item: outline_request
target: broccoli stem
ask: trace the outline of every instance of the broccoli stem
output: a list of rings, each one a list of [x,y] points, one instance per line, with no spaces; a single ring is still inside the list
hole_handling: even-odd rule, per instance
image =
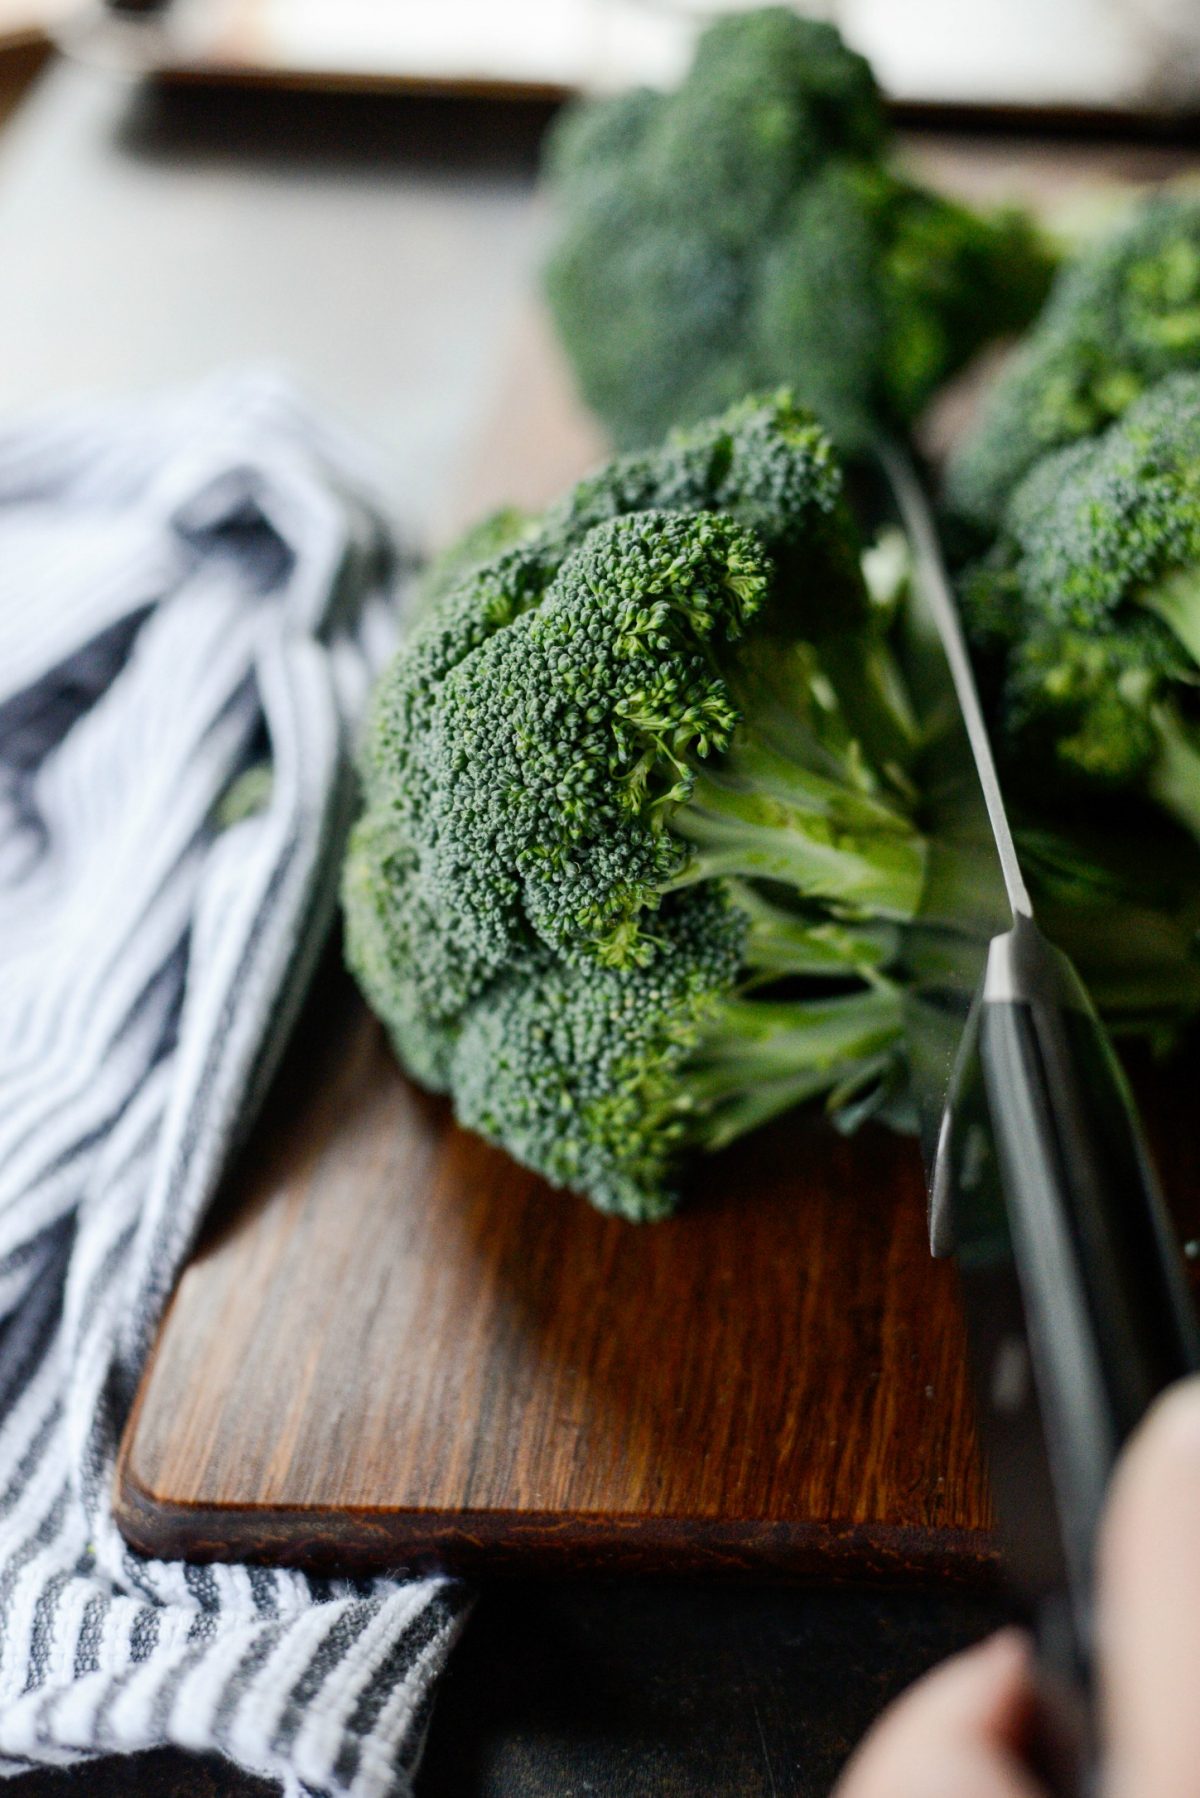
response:
[[[920,745],[920,733],[890,646],[867,627],[826,633],[815,643],[769,635],[746,647],[729,687],[743,720],[751,720],[756,738],[801,764],[861,790],[873,790],[881,773],[892,789],[908,800],[914,791],[908,772]]]
[[[743,724],[717,771],[697,770],[689,798],[672,813],[671,830],[693,847],[688,861],[670,884],[676,888],[720,876],[775,880],[792,888],[800,897],[844,907],[844,915],[906,921],[915,915],[924,885],[925,843],[904,815],[882,801],[784,757]]]
[[[722,1147],[799,1103],[835,1088],[857,1087],[884,1074],[902,1042],[902,1002],[899,988],[884,982],[871,989],[829,999],[769,1000],[743,996],[722,1001],[709,1021],[702,1042],[689,1062],[686,1083],[691,1105],[702,1120],[696,1127],[696,1139],[708,1150]]]
[[[866,630],[823,637],[819,646],[821,664],[835,693],[843,716],[870,764],[881,770],[906,791],[912,787],[905,772],[911,764],[919,742],[919,730],[906,697],[903,681],[889,645]]]
[[[1185,722],[1173,704],[1164,702],[1155,708],[1154,717],[1160,750],[1151,767],[1148,784],[1151,796],[1200,841],[1200,742],[1194,729]]]
[[[842,922],[825,915],[812,917],[775,901],[744,882],[730,881],[730,900],[749,920],[743,952],[744,967],[763,978],[804,977],[844,979],[852,975],[874,984],[882,979],[882,970],[894,960],[899,946],[896,926],[879,921]]]
[[[1200,569],[1186,565],[1159,581],[1140,596],[1141,603],[1158,616],[1170,629],[1195,663],[1200,667]]]

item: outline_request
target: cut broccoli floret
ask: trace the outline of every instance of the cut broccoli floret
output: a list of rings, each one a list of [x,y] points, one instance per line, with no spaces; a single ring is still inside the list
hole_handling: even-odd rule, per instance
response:
[[[727,405],[746,392],[785,382],[847,449],[858,451],[878,426],[903,427],[916,416],[937,386],[991,337],[1027,325],[1044,297],[1053,259],[1026,218],[1010,211],[987,219],[906,181],[883,165],[889,132],[869,66],[828,25],[771,8],[720,20],[701,38],[691,71],[677,93],[627,95],[570,109],[554,136],[546,163],[558,222],[546,273],[546,290],[556,325],[586,398],[619,444],[639,444]]]
[[[740,992],[747,920],[716,885],[672,899],[659,915],[654,953],[644,965],[612,970],[580,957],[557,957],[541,951],[516,964],[468,1016],[454,1055],[453,1080],[458,1118],[557,1185],[585,1191],[599,1207],[639,1220],[662,1217],[676,1206],[680,1169],[688,1155],[720,1147],[806,1099],[828,1093],[836,1104],[882,1098],[901,1078],[901,1009],[898,991],[887,981],[849,993],[783,999]]]
[[[1200,836],[1200,746],[1194,701],[1200,682],[1200,375],[1179,374],[1162,381],[1104,433],[1044,458],[1017,488],[1004,515],[1000,537],[987,555],[963,575],[962,592],[968,620],[999,688],[1001,714],[1015,766],[1043,780],[1048,766],[1110,790],[1141,784]]]
[[[951,508],[986,537],[997,527],[1007,502],[1022,476],[1047,452],[1096,434],[1124,412],[1146,389],[1168,373],[1200,367],[1200,195],[1160,194],[1136,208],[1122,228],[1081,253],[1059,276],[1039,322],[988,395],[978,425],[950,464],[946,495]]]

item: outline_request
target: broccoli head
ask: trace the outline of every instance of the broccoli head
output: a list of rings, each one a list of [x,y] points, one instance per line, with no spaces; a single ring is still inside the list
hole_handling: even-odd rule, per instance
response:
[[[509,520],[442,561],[422,611],[376,691],[361,759],[364,807],[347,850],[343,886],[348,961],[412,1075],[452,1095],[457,1117],[543,1174],[628,1217],[658,1217],[674,1205],[687,1155],[719,1147],[797,1102],[819,1099],[847,1127],[869,1113],[908,1118],[903,1022],[903,931],[920,907],[934,848],[943,867],[954,846],[926,841],[918,777],[922,741],[888,637],[903,591],[893,555],[881,544],[869,590],[829,439],[783,394],[677,434],[660,450],[616,458],[536,519]],[[1144,950],[1109,982],[1139,1029],[1170,1021],[1198,998],[1183,970],[1195,932],[1169,929],[1159,895],[1138,896],[1136,914],[1113,903],[1121,880],[1058,841],[1041,851],[1066,923],[1080,916],[1090,965],[1112,966],[1104,938],[1134,917]],[[1015,563],[1004,596],[1023,592]],[[1153,629],[1168,632],[1158,612],[1142,606]]]
[[[611,1143],[587,1163],[586,1189],[635,1212],[666,1203],[668,1151],[701,1061],[736,1085],[733,1038],[699,1032],[698,1017],[766,1026],[769,988],[791,1072],[771,1085],[777,1096],[883,1089],[877,1025],[898,923],[917,908],[925,850],[911,813],[915,728],[885,634],[891,612],[870,597],[829,439],[786,395],[745,402],[650,452],[616,458],[536,520],[507,521],[443,560],[409,636],[376,690],[361,762],[365,808],[350,841],[343,882],[348,960],[407,1066],[423,1083],[453,1092],[460,1115],[557,1178],[578,1148],[536,1149],[517,1126],[515,1086],[485,1095],[481,1043],[500,1033],[533,1056],[546,1005],[561,1003],[577,1043],[620,1005],[663,994],[641,1063],[630,1046],[628,1089],[644,1093],[667,1030],[687,1048],[687,1092],[667,1104],[636,1153],[662,1159],[661,1193],[647,1172],[639,1201]],[[715,1084],[703,1125],[679,1140],[696,1146],[755,1114],[752,1093],[717,1104]],[[534,1081],[524,1104],[546,1123],[535,1094],[551,1089]],[[800,1036],[804,1018],[814,1022],[811,1058]],[[509,1124],[486,1123],[504,1103]],[[610,1187],[597,1170],[612,1161]]]
[[[1200,835],[1200,752],[1195,698],[1200,681],[1200,375],[1176,374],[1157,385],[1098,437],[1062,449],[1039,462],[1012,494],[993,548],[962,576],[963,609],[999,691],[1002,719],[1014,764],[1042,781],[1048,765],[1096,790],[1142,787]]]
[[[772,8],[719,20],[700,40],[690,74],[675,94],[633,93],[569,110],[554,135],[546,163],[559,221],[545,276],[550,308],[584,394],[618,443],[637,444],[726,406],[744,393],[785,382],[847,449],[859,451],[878,424],[901,428],[915,417],[937,386],[992,336],[1027,325],[1044,297],[1052,265],[1046,247],[1025,217],[1008,211],[986,219],[904,180],[884,166],[888,130],[871,71],[829,25]]]
[[[949,466],[946,495],[952,509],[985,536],[996,530],[1010,495],[1024,474],[1047,452],[1096,434],[1120,416],[1149,387],[1170,372],[1200,368],[1200,196],[1165,193],[1138,205],[1119,230],[1087,249],[1061,271],[1038,324],[989,393],[977,427]]]
[[[904,767],[914,748],[913,726],[861,573],[837,470],[822,432],[784,398],[739,406],[726,419],[681,436],[656,457],[621,458],[547,513],[540,530],[468,572],[421,623],[383,681],[376,700],[364,774],[370,812],[385,814],[415,863],[409,885],[452,925],[459,952],[452,1001],[486,981],[529,935],[558,950],[580,945],[615,967],[640,960],[664,894],[718,874],[775,880],[851,914],[910,915],[921,887],[922,849],[907,812]]]

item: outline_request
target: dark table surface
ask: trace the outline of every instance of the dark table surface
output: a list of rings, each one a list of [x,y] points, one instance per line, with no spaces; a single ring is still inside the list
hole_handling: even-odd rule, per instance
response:
[[[768,1588],[628,1585],[591,1588],[521,1584],[484,1591],[443,1684],[417,1786],[417,1798],[824,1798],[849,1750],[886,1700],[942,1655],[975,1639],[1002,1617],[996,1596],[923,1592],[787,1591]],[[14,1798],[263,1798],[274,1789],[225,1765],[163,1750],[134,1760],[110,1760],[75,1770],[22,1776],[5,1787]]]
[[[144,90],[110,73],[49,64],[6,127],[0,147],[0,408],[70,392],[139,389],[248,359],[288,365],[374,445],[398,514],[419,538],[434,534],[451,501],[455,465],[499,375],[500,347],[527,291],[540,232],[532,181],[546,110],[398,100]],[[923,1668],[1000,1620],[995,1594],[682,1586],[512,1587],[485,1590],[443,1685],[418,1786],[423,1798],[818,1798],[881,1703]],[[13,1780],[11,1798],[247,1798],[270,1789],[222,1764],[164,1752]],[[1174,151],[962,142],[931,147],[958,187],[994,193],[1025,175],[1063,189],[1101,168],[1153,175],[1181,160]]]

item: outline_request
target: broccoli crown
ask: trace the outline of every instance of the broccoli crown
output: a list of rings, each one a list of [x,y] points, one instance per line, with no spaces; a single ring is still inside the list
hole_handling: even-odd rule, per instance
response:
[[[540,519],[504,524],[497,547],[476,531],[442,559],[404,645],[376,688],[360,763],[366,809],[347,860],[344,890],[350,960],[378,1011],[390,1022],[400,1054],[414,1067],[418,1058],[404,1046],[412,1029],[447,1028],[529,934],[518,909],[518,870],[500,876],[498,857],[490,858],[487,890],[475,860],[433,840],[430,821],[447,802],[441,717],[448,680],[545,599],[562,567],[596,528],[657,506],[700,515],[720,510],[729,524],[755,533],[755,557],[775,552],[783,564],[802,566],[807,535],[818,543],[825,603],[851,620],[866,615],[867,604],[845,518],[840,474],[825,436],[784,397],[735,407],[726,417],[677,436],[656,452],[617,458],[578,484]],[[422,1050],[421,1067],[438,1061]]]
[[[885,649],[876,629],[826,438],[784,398],[738,406],[726,421],[681,436],[657,457],[620,458],[547,513],[540,530],[468,572],[419,626],[385,678],[375,704],[364,772],[369,807],[388,814],[416,862],[410,885],[453,929],[459,952],[454,994],[479,988],[530,933],[555,948],[584,943],[615,965],[643,957],[657,902],[672,886],[717,872],[786,880],[807,896],[906,913],[920,875],[920,849],[890,773],[873,765],[874,738],[902,758],[908,724],[889,700]],[[856,710],[873,714],[861,734],[852,729]]]
[[[1150,779],[1187,749],[1200,654],[1200,375],[1176,374],[1152,389],[1101,435],[1060,450],[1039,462],[1011,496],[996,544],[962,579],[964,610],[986,662],[999,671],[1005,728],[1019,762],[1044,769],[1047,751],[1061,770],[1119,786]],[[1195,797],[1188,802],[1188,821],[1200,814]]]
[[[618,457],[581,481],[538,521],[529,521],[488,560],[476,559],[477,532],[468,533],[466,550],[451,549],[438,564],[448,575],[430,586],[428,608],[418,617],[403,649],[377,689],[361,767],[368,801],[419,818],[426,800],[413,758],[414,746],[424,742],[446,676],[491,637],[540,604],[562,564],[596,526],[631,513],[658,509],[694,513],[719,511],[754,531],[781,568],[802,571],[811,545],[824,571],[823,590],[831,618],[842,615],[848,623],[867,616],[868,607],[844,502],[841,473],[825,433],[784,394],[740,403],[722,417],[674,435],[657,451]]]
[[[891,611],[870,599],[829,439],[783,393],[677,434],[658,452],[619,456],[534,520],[507,521],[442,559],[422,610],[374,697],[361,760],[365,808],[350,842],[343,882],[348,960],[408,1069],[426,1084],[452,1091],[460,1117],[547,1174],[633,1216],[666,1206],[678,1155],[810,1094],[890,1091],[897,1023],[885,972],[896,951],[893,924],[916,909],[925,865],[906,773],[916,735],[883,634]],[[763,1046],[770,1015],[776,1060]]]
[[[667,813],[691,792],[691,760],[726,749],[739,719],[718,659],[720,646],[736,640],[765,598],[773,571],[758,538],[723,515],[645,511],[597,525],[562,565],[540,606],[492,637],[446,679],[430,753],[433,805],[429,821],[435,852],[448,857],[447,877],[468,884],[476,904],[485,909],[519,899],[539,936],[555,944],[593,936],[608,956],[623,960],[638,915],[680,868],[687,849],[663,824]]]
[[[727,405],[743,393],[785,381],[846,448],[859,449],[877,422],[902,425],[916,415],[935,387],[994,333],[1026,325],[1043,299],[1051,270],[1047,249],[1026,221],[1009,212],[987,220],[892,175],[881,162],[888,140],[881,102],[867,64],[843,44],[834,27],[776,8],[721,19],[701,38],[692,69],[677,93],[656,96],[644,90],[568,111],[551,141],[546,168],[557,196],[558,230],[545,275],[551,310],[586,397],[619,443],[638,444]]]
[[[948,469],[947,497],[952,508],[981,532],[994,531],[1020,478],[1047,452],[1096,434],[1125,412],[1147,388],[1171,372],[1200,368],[1200,196],[1167,193],[1140,204],[1118,231],[1086,250],[1061,271],[1038,324],[990,392],[978,424]]]
[[[717,1147],[806,1098],[833,1090],[841,1104],[884,1092],[896,1078],[901,1031],[899,994],[885,983],[853,993],[788,999],[749,997],[738,990],[748,921],[717,883],[672,898],[662,909],[652,959],[628,968],[599,967],[590,959],[538,950],[511,966],[466,1020],[454,1054],[453,1080],[458,1118],[557,1185],[585,1191],[600,1208],[637,1220],[659,1218],[675,1208],[681,1166],[689,1154]]]

